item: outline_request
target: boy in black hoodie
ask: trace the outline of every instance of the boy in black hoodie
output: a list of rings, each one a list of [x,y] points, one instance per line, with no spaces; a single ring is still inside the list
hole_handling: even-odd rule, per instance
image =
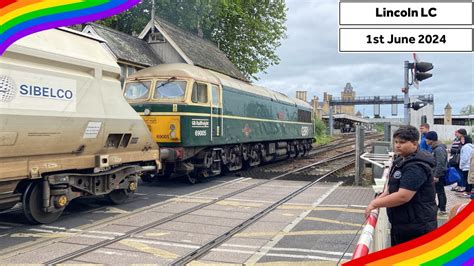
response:
[[[417,129],[412,126],[401,126],[393,135],[395,151],[399,155],[393,162],[390,172],[388,184],[382,194],[371,202],[366,209],[366,216],[368,216],[372,210],[386,206],[389,220],[391,224],[391,242],[392,246],[400,244],[419,237],[436,229],[437,227],[437,207],[435,199],[435,191],[432,173],[432,169],[434,166],[434,159],[432,155],[427,152],[419,150],[418,146],[419,134]]]
[[[435,184],[436,193],[438,197],[438,202],[439,214],[443,216],[447,216],[446,207],[447,199],[444,187],[444,177],[446,173],[447,169],[447,157],[448,157],[446,145],[438,141],[438,136],[436,132],[431,131],[426,134],[426,142],[432,149],[432,153],[434,157],[435,162],[435,166],[433,169],[433,176]]]

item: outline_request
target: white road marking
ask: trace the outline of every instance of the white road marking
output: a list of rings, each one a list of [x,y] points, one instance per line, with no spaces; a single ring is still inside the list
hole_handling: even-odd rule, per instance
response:
[[[341,256],[343,252],[338,252],[319,250],[304,249],[286,248],[263,247],[247,245],[242,245],[224,244],[221,246],[228,247],[233,247],[245,249],[252,249],[250,250],[243,250],[220,248],[212,249],[211,252],[239,253],[237,254],[256,254],[255,250],[262,249],[266,249],[267,251],[285,251],[290,252],[313,253],[318,253],[330,255]],[[148,244],[182,248],[191,249],[196,249],[200,247],[199,245],[185,244],[161,241],[142,239],[138,237],[133,238],[135,239],[129,239],[130,242],[136,242]],[[266,256],[282,257],[289,258],[302,258],[318,260],[338,261],[340,258],[333,258],[325,256],[315,256],[306,254],[304,255],[299,255],[282,253],[267,253]],[[350,253],[346,253],[345,257],[350,257],[353,255]]]
[[[368,206],[366,205],[355,205],[339,204],[325,204],[323,205],[319,205],[319,207],[334,207],[351,208],[362,208],[364,209]]]
[[[313,208],[317,207],[320,204],[332,193],[343,183],[339,182],[335,185],[328,191],[320,197],[317,201],[312,204],[312,208],[303,212],[291,223],[282,230],[282,233],[288,233],[299,223],[307,216],[309,215]],[[262,250],[250,257],[244,264],[253,264],[257,263],[260,259],[268,254],[268,250],[271,250],[286,234],[278,234],[262,248]]]
[[[305,249],[289,248],[285,248],[265,247],[253,246],[247,245],[227,244],[223,244],[223,246],[232,247],[244,248],[261,249],[267,249],[271,251],[292,251],[306,253],[319,253],[339,256],[345,254],[342,252],[338,252],[322,250]],[[346,253],[345,256],[352,257],[352,253]]]
[[[13,227],[7,226],[0,226],[0,229],[10,229]]]
[[[120,236],[124,235],[124,233],[115,232],[103,231],[94,231],[84,230],[73,228],[69,229],[64,227],[59,227],[53,226],[43,225],[40,227],[53,230],[58,230],[80,233],[99,234],[109,235],[113,235]],[[28,229],[31,230],[41,230],[39,229]]]

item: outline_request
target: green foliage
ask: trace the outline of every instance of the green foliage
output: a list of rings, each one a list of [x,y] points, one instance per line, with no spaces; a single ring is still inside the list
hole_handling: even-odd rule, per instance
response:
[[[466,106],[461,109],[460,113],[463,114],[467,115],[472,114],[474,114],[474,105],[473,105],[470,104]]]
[[[276,53],[276,49],[281,45],[280,40],[286,37],[286,28],[284,24],[286,20],[286,13],[287,9],[284,0],[188,0],[184,1],[170,0],[156,0],[156,15],[180,27],[196,34],[215,43],[247,78],[257,79],[255,74],[264,71],[270,66],[279,63],[279,58]],[[129,34],[140,33],[151,18],[151,0],[143,0],[139,5],[127,11],[110,18],[104,19],[99,23]]]
[[[383,123],[379,123],[374,125],[375,130],[379,133],[383,133],[385,130],[385,125]]]
[[[327,133],[327,128],[325,124],[322,120],[318,119],[317,118],[314,122],[314,130],[315,134],[316,144],[321,145],[323,145],[329,143],[332,139]]]

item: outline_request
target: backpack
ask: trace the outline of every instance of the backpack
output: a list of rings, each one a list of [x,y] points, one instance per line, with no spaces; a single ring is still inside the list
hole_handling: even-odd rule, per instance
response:
[[[449,167],[444,177],[444,185],[450,185],[457,182],[461,179],[460,175],[456,168],[452,167]]]

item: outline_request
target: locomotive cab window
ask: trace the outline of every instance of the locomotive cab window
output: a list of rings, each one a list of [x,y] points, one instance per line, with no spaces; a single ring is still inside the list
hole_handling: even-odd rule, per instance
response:
[[[310,111],[306,111],[304,110],[298,109],[298,121],[300,122],[311,123],[311,113]]]
[[[177,99],[179,100],[184,99],[186,88],[187,81],[170,81],[160,80],[156,82],[153,98],[158,100],[163,99]]]
[[[151,82],[152,81],[146,81],[144,82],[138,81],[136,82],[128,82],[125,87],[124,92],[124,97],[128,100],[139,100],[148,99],[150,90]]]
[[[211,89],[212,99],[212,106],[215,107],[219,107],[220,98],[220,94],[219,87],[215,85],[212,85]]]
[[[192,93],[192,102],[195,103],[208,103],[208,91],[207,84],[195,82],[193,86]]]

